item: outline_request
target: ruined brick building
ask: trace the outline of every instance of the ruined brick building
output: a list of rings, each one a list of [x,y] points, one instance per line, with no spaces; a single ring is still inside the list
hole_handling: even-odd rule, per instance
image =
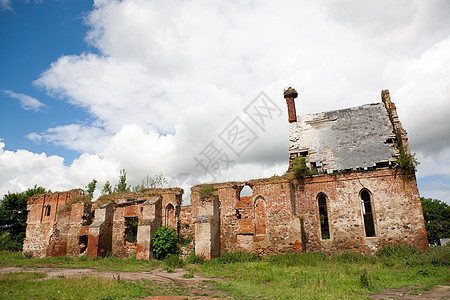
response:
[[[176,188],[147,190],[135,193],[120,193],[101,197],[94,203],[87,201],[82,190],[30,197],[28,204],[29,211],[24,251],[30,251],[35,256],[77,255],[102,256],[109,253],[125,258],[135,253],[140,260],[152,257],[151,238],[157,227],[164,225],[172,226],[181,234],[192,237],[196,254],[211,258],[226,252],[245,251],[266,254],[313,251],[330,253],[346,249],[372,254],[385,245],[396,244],[412,245],[425,250],[428,246],[422,210],[414,170],[398,168],[399,155],[408,157],[409,149],[407,135],[398,118],[395,106],[386,90],[382,92],[382,102],[352,108],[297,117],[295,107],[296,90],[289,88],[284,93],[288,109],[289,125],[289,165],[291,170],[302,160],[309,171],[303,176],[297,176],[290,172],[282,176],[238,182],[230,182],[196,186],[191,189],[191,206],[181,206],[182,189]]]

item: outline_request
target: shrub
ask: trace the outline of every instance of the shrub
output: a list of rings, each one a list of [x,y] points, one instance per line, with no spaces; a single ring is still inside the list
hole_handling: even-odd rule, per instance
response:
[[[400,146],[398,147],[399,151],[399,155],[396,162],[396,167],[401,169],[407,172],[414,172],[416,171],[416,167],[420,164],[416,158],[415,153],[413,154],[408,154],[405,146]]]
[[[213,186],[210,184],[205,184],[200,187],[199,195],[200,193],[200,198],[207,198],[213,196]]]
[[[153,246],[153,252],[156,258],[160,260],[163,259],[170,254],[177,254],[177,245],[178,237],[174,229],[167,226],[162,226],[158,228],[153,236],[152,244]]]

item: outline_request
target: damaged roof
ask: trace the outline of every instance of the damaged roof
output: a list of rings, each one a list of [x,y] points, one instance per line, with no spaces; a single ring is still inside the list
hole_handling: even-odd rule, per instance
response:
[[[395,161],[398,155],[398,151],[396,147],[394,130],[386,109],[382,102],[345,109],[301,116],[298,121],[290,124],[289,149],[290,153],[308,154],[308,161],[324,171],[331,172],[337,170],[343,170],[374,167],[380,163],[387,163]]]

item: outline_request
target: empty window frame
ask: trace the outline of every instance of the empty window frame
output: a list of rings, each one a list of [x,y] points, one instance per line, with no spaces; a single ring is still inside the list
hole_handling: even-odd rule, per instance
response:
[[[321,193],[320,193],[317,198],[318,199],[320,227],[321,231],[321,238],[324,239],[330,239],[330,234],[328,218],[327,203],[327,199],[325,194]]]
[[[44,208],[44,216],[50,216],[51,208],[51,206],[50,205],[46,205]]]
[[[82,254],[86,251],[88,243],[88,235],[83,235],[79,237],[79,253]]]
[[[371,199],[371,196],[368,190],[364,189],[363,189],[360,194],[364,222],[365,234],[366,232],[366,237],[374,237],[375,235],[375,230],[373,214]]]
[[[139,218],[137,217],[125,217],[125,240],[130,243],[135,243],[137,242],[137,238],[138,224]]]

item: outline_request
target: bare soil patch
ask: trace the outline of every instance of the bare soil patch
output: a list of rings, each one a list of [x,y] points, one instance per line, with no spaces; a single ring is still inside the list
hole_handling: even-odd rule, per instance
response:
[[[437,286],[429,291],[419,291],[417,287],[408,287],[400,289],[389,289],[383,292],[375,294],[371,294],[370,297],[373,299],[379,300],[383,299],[387,300],[394,299],[415,300],[422,299],[450,299],[450,286]]]

